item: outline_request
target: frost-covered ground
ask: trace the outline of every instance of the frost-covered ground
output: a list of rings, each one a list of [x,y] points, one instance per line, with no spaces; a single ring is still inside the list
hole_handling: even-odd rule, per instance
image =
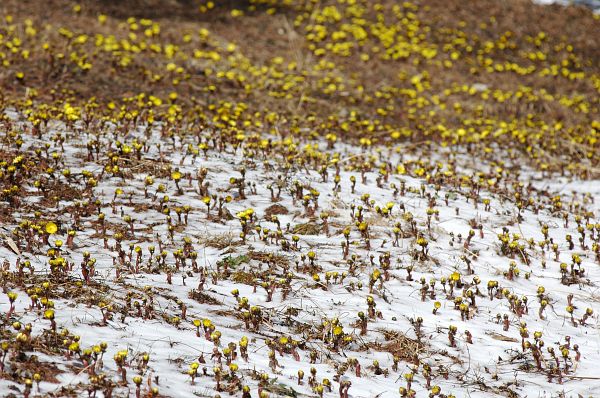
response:
[[[517,182],[501,169],[511,169],[510,160],[504,166],[473,158],[459,148],[444,149],[433,146],[426,162],[455,163],[455,170],[415,171],[413,162],[423,156],[400,145],[394,148],[322,142],[312,147],[291,137],[252,144],[254,136],[239,137],[241,145],[219,148],[215,133],[207,132],[171,139],[161,134],[161,127],[93,136],[58,125],[40,139],[28,133],[22,149],[31,153],[50,141],[47,159],[57,152],[55,170],[70,169],[69,177],[57,172],[58,189],[78,186],[77,199],[56,201],[31,186],[13,217],[43,226],[54,221],[58,229],[47,244],[35,236],[27,249],[26,226],[21,225],[21,238],[10,233],[17,225],[2,225],[5,245],[0,250],[5,273],[16,271],[17,262],[30,261],[38,277],[51,274],[49,260],[61,256],[71,265],[63,276],[59,270],[50,286],[36,286],[32,279],[21,287],[13,278],[9,290],[18,294],[11,320],[32,325],[31,337],[45,335],[46,343],[63,330],[55,351],[24,346],[25,355],[35,354],[56,375],[39,383],[39,394],[84,396],[95,389],[98,395],[135,396],[134,375],[142,375],[141,394],[156,386],[163,397],[215,397],[219,371],[221,395],[242,395],[238,387],[248,385],[253,398],[259,388],[272,396],[317,396],[338,397],[340,381],[350,381],[349,397],[398,397],[400,387],[412,389],[419,398],[436,392],[430,386],[439,385],[442,394],[460,397],[517,396],[521,397],[600,396],[597,366],[600,360],[600,331],[598,324],[600,265],[593,243],[600,240],[597,216],[600,200],[600,181],[567,181],[523,169]],[[38,287],[38,301],[46,297],[54,302],[56,333],[44,313],[45,302],[32,309],[27,290]],[[479,192],[461,187],[459,175],[472,176],[495,169],[500,179],[480,181]],[[102,154],[114,152],[121,171],[107,168],[107,158],[88,151],[86,144],[96,139]],[[104,341],[107,346],[101,360],[82,362],[81,352]],[[0,382],[1,395],[22,396],[23,386],[4,376]],[[48,253],[76,224],[77,230],[72,245],[63,244],[58,253]],[[88,258],[95,259],[95,273],[86,281],[81,272]],[[125,383],[113,357],[124,349]],[[4,359],[6,374],[19,361],[11,351]],[[436,175],[457,175],[455,183],[436,183]],[[304,164],[284,159],[288,150],[305,158]],[[116,383],[109,388],[95,377],[103,372]],[[208,146],[196,156],[185,153],[200,142]],[[36,202],[46,207],[42,215],[26,211]],[[229,360],[224,349],[234,342],[237,359]],[[240,354],[240,340],[248,338],[247,361]],[[2,315],[10,311],[6,293],[0,300]],[[241,220],[248,211],[246,237],[241,239]],[[514,192],[530,204],[518,211]],[[198,375],[193,382],[187,371],[197,362]],[[568,296],[572,294],[573,320],[567,312]],[[366,333],[362,333],[359,312],[365,313]],[[215,328],[206,333],[193,320]],[[135,142],[141,143],[140,160],[135,157]],[[104,213],[105,241],[99,214]],[[411,163],[413,178],[403,169]],[[79,335],[79,347],[66,348],[76,340]],[[565,276],[561,276],[561,262],[566,264]],[[540,301],[548,303],[540,315]],[[58,133],[66,140],[51,140]],[[573,248],[565,239],[572,235]],[[348,241],[348,254],[341,244]],[[298,371],[305,371],[299,384]]]
[[[582,5],[591,8],[596,13],[600,13],[600,1],[596,0],[535,0],[535,3],[542,4],[559,4],[567,6],[568,5]]]

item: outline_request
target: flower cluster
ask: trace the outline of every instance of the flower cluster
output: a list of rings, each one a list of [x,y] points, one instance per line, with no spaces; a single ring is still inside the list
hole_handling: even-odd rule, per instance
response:
[[[226,394],[245,398],[300,395],[342,398],[381,390],[403,396],[451,397],[468,392],[467,379],[489,394],[500,391],[517,396],[522,386],[574,392],[591,395],[586,373],[600,358],[589,338],[597,321],[594,292],[600,259],[597,183],[600,175],[599,66],[593,60],[599,44],[578,36],[600,34],[597,15],[573,7],[564,8],[565,15],[547,8],[506,0],[535,23],[520,24],[496,14],[497,3],[483,0],[489,7],[452,0],[447,4],[354,0],[253,0],[246,2],[141,2],[162,18],[121,17],[127,6],[90,2],[49,7],[24,7],[10,0],[0,16],[0,65],[4,95],[0,97],[0,329],[0,387],[28,396],[54,394],[152,397]]]

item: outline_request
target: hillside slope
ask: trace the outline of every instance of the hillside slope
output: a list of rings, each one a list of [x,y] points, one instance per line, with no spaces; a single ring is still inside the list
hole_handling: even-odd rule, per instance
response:
[[[600,111],[600,19],[584,7],[540,6],[522,0],[465,2],[321,1],[268,0],[215,2],[142,0],[69,2],[5,1],[0,6],[0,110],[0,396],[11,397],[315,397],[599,397],[597,364],[600,359],[598,316],[600,269]]]

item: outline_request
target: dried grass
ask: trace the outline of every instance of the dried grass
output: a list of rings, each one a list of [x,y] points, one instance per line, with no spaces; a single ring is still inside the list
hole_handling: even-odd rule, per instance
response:
[[[233,246],[238,246],[242,244],[241,240],[237,238],[232,234],[227,233],[225,234],[219,234],[203,235],[198,237],[198,242],[202,245],[219,249],[220,250]]]
[[[288,210],[286,207],[279,204],[273,204],[265,209],[265,215],[264,213],[265,218],[269,219],[274,215],[283,215],[288,214]]]
[[[404,361],[411,363],[418,364],[420,355],[426,347],[424,344],[414,339],[408,337],[401,332],[383,329],[378,330],[383,334],[385,339],[386,343],[375,342],[371,342],[366,345],[372,350],[387,352],[399,358]]]
[[[317,235],[321,233],[322,228],[319,224],[309,222],[307,223],[296,224],[292,229],[293,234],[303,235]]]

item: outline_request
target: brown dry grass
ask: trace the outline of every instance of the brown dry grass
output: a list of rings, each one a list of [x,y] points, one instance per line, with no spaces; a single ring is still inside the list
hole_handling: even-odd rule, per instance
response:
[[[281,267],[289,267],[289,260],[286,256],[274,253],[268,252],[253,251],[249,251],[247,254],[248,257],[253,260],[266,263],[271,265],[275,265]]]
[[[396,331],[388,330],[381,330],[384,336],[386,343],[373,342],[368,344],[368,347],[376,351],[382,351],[387,352],[399,358],[403,361],[411,363],[418,364],[420,355],[426,348],[424,344],[414,339],[409,338],[404,334]]]
[[[264,218],[269,219],[274,215],[283,215],[288,214],[288,212],[287,208],[281,205],[277,204],[273,204],[265,209]]]
[[[56,35],[53,27],[68,26],[71,30],[119,35],[115,28],[128,17],[149,18],[161,22],[161,39],[166,42],[179,40],[182,32],[195,32],[200,27],[208,27],[218,40],[237,43],[244,53],[255,65],[266,65],[275,54],[306,66],[315,64],[317,60],[306,48],[307,43],[302,33],[290,24],[299,11],[279,6],[276,16],[266,15],[259,6],[259,11],[247,13],[246,17],[234,19],[229,15],[232,8],[247,8],[248,1],[219,1],[216,8],[210,15],[197,12],[198,1],[168,0],[85,1],[77,2],[67,0],[27,1],[7,0],[0,5],[0,13],[13,15],[17,18],[29,18],[40,24],[50,24],[43,34],[50,38]],[[526,35],[534,36],[542,30],[549,35],[548,43],[567,41],[575,46],[573,54],[586,61],[583,69],[588,73],[600,73],[600,45],[595,38],[600,36],[600,23],[593,18],[591,11],[583,7],[537,6],[526,0],[464,2],[459,0],[440,1],[426,0],[419,3],[418,17],[430,28],[428,40],[441,43],[444,36],[443,29],[457,28],[459,23],[464,22],[460,29],[466,33],[479,36],[481,46],[485,40],[492,40],[509,31],[520,40],[521,50],[537,49],[523,40]],[[597,91],[586,82],[576,85],[549,77],[523,76],[509,73],[470,75],[468,62],[460,63],[448,71],[432,64],[413,65],[406,61],[386,62],[374,60],[367,65],[361,63],[357,54],[347,58],[335,57],[336,73],[346,81],[354,81],[371,90],[397,81],[399,69],[410,75],[428,72],[434,87],[447,87],[449,83],[471,84],[475,81],[502,89],[513,89],[520,85],[528,85],[551,93],[597,95]],[[26,87],[39,89],[41,96],[50,94],[50,88],[66,89],[76,98],[100,97],[110,99],[146,91],[148,83],[136,75],[136,67],[125,71],[115,69],[109,58],[96,60],[98,67],[85,74],[72,73],[60,65],[49,66],[45,53],[32,54],[32,62],[16,65],[0,75],[0,83],[5,95],[24,93]],[[369,113],[370,104],[351,103],[350,98],[343,95],[315,96],[315,101],[299,104],[297,100],[275,100],[266,95],[268,88],[244,95],[238,87],[220,87],[219,100],[242,100],[294,114],[312,112],[326,116],[350,107],[357,107]],[[199,74],[177,88],[185,101],[198,94],[196,89],[215,82]],[[500,116],[528,111],[499,104],[485,109],[490,116]],[[537,111],[556,119],[575,117],[560,110],[541,107]],[[25,70],[28,77],[25,85],[15,85],[11,75],[18,69]],[[168,92],[174,88],[165,83],[153,86],[155,94]],[[404,113],[397,112],[385,121],[403,124]],[[516,54],[494,54],[494,59],[516,61]],[[111,16],[107,24],[101,25],[96,21],[99,12]],[[139,63],[149,67],[156,63],[154,59],[141,57]],[[71,9],[74,4],[82,4],[81,15],[74,15]],[[395,2],[383,1],[388,7]],[[488,25],[484,28],[479,24],[483,22]]]

